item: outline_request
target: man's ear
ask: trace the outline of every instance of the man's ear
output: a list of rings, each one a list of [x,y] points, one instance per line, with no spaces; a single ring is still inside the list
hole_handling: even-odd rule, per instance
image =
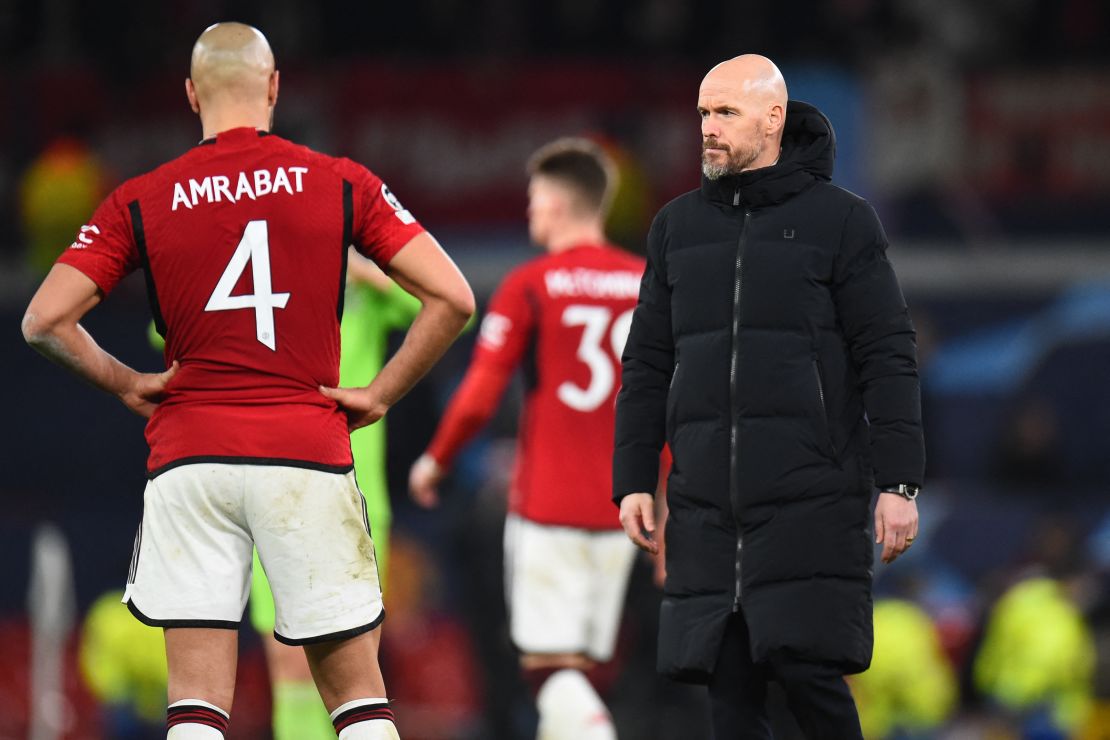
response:
[[[279,86],[279,80],[280,74],[278,70],[276,70],[270,75],[268,86],[268,104],[271,108],[275,106],[278,98]]]
[[[185,79],[185,90],[188,101],[193,112],[199,115],[200,109],[200,105],[197,96],[194,84],[190,77]]]
[[[784,108],[781,104],[775,103],[768,108],[767,114],[768,134],[775,134],[783,128],[785,119]]]

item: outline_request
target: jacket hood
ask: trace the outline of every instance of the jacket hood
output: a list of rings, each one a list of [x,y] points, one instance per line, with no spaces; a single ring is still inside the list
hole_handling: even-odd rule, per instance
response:
[[[781,203],[800,192],[816,181],[829,181],[832,175],[836,150],[835,133],[827,117],[816,107],[807,103],[788,100],[780,158],[775,165],[710,180],[703,175],[701,189],[704,196],[709,200],[735,204],[738,190],[741,204],[757,207]]]

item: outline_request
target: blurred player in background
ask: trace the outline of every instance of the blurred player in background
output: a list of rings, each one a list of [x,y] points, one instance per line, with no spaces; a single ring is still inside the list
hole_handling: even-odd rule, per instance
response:
[[[89,608],[81,628],[79,648],[79,667],[86,686],[100,704],[105,714],[106,735],[115,738],[149,737],[164,719],[167,684],[167,666],[161,631],[143,624],[134,619],[121,604],[123,591],[110,591],[97,598]]]
[[[540,719],[539,736],[545,740],[589,740],[616,737],[608,711],[588,678],[592,667],[611,658],[635,550],[623,537],[616,512],[607,499],[613,443],[614,404],[619,381],[619,362],[644,266],[643,260],[610,246],[602,226],[613,186],[612,165],[599,147],[584,139],[560,139],[538,150],[529,163],[529,227],[531,239],[548,253],[510,272],[492,299],[468,373],[449,405],[429,447],[409,473],[412,496],[423,507],[438,503],[437,486],[460,450],[490,418],[517,367],[525,369],[526,395],[519,431],[519,452],[505,529],[506,575],[512,638],[521,654],[521,667],[536,696]]]
[[[24,315],[23,332],[31,346],[149,419],[145,433],[151,449],[143,515],[124,598],[139,620],[164,628],[169,675],[167,727],[170,740],[219,740],[226,732],[234,691],[238,629],[249,590],[252,550],[256,545],[275,594],[277,639],[304,647],[318,689],[342,740],[397,738],[377,658],[383,612],[377,569],[362,497],[354,481],[349,432],[377,421],[441,356],[473,312],[473,295],[449,257],[370,171],[348,160],[327,157],[269,134],[280,81],[266,37],[249,26],[226,22],[206,29],[194,47],[186,94],[203,127],[203,142],[167,165],[123,184],[109,196],[45,279]],[[381,265],[423,305],[401,348],[367,387],[338,388],[339,342],[348,244]],[[139,373],[107,354],[78,323],[124,276],[142,267],[157,327],[166,339],[166,372]]]

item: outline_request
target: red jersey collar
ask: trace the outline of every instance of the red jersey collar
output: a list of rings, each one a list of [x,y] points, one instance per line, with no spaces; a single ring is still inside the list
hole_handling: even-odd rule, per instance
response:
[[[246,142],[258,138],[269,135],[269,131],[262,130],[251,127],[239,127],[219,132],[214,136],[201,140],[198,145],[209,145],[219,143],[231,143]]]
[[[583,249],[595,249],[613,246],[606,242],[582,242],[574,244],[560,251],[559,254],[563,254]]]

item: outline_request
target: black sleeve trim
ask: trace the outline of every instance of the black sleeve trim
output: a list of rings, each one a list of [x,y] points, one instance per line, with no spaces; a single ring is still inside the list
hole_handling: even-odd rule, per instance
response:
[[[146,289],[149,303],[156,330],[161,337],[165,340],[167,328],[161,312],[148,253],[141,210],[138,200],[130,201],[128,206],[130,213],[134,239],[140,258],[145,278]]]
[[[146,473],[148,480],[152,480],[162,474],[172,469],[185,465],[206,463],[269,466],[295,467],[337,474],[345,474],[353,470],[353,464],[341,465],[331,465],[310,461],[292,459],[237,456],[193,456],[179,459]]]
[[[194,620],[184,619],[157,619],[149,617],[139,610],[133,601],[129,599],[126,604],[130,612],[141,622],[149,626],[167,628],[201,628],[239,630],[241,621],[209,620],[198,619]]]
[[[373,630],[383,622],[385,615],[384,607],[377,617],[370,623],[346,630],[322,635],[303,638],[288,638],[274,631],[274,636],[281,643],[292,646],[299,646],[317,644],[325,642],[349,639]]]
[[[348,248],[353,244],[353,187],[351,183],[344,179],[342,183],[343,231],[343,242],[341,248],[341,268],[339,276],[339,285],[337,309],[337,319],[341,320],[343,316],[346,287],[346,278],[348,258]]]

